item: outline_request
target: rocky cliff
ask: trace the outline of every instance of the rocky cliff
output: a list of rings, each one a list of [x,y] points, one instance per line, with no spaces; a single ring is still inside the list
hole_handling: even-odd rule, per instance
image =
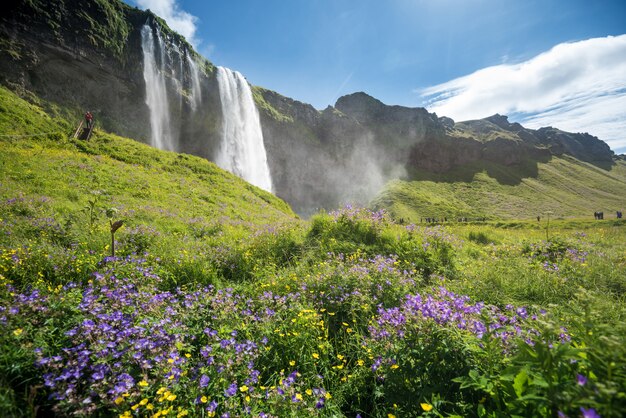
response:
[[[148,143],[154,135],[154,118],[147,100],[145,35],[150,33],[155,47],[154,59],[163,77],[167,130],[174,150],[194,154],[213,160],[220,142],[222,118],[218,85],[213,65],[197,54],[181,36],[171,31],[161,19],[149,12],[130,7],[118,0],[23,0],[11,2],[0,18],[0,82],[25,97],[41,98],[78,122],[85,110],[93,111],[101,128]],[[605,143],[588,134],[568,133],[553,128],[527,129],[499,115],[476,121],[457,122],[428,112],[424,109],[387,105],[364,93],[356,93],[339,98],[335,106],[319,111],[311,106],[256,86],[253,92],[260,116],[275,192],[301,213],[310,213],[320,208],[330,208],[349,201],[367,203],[389,179],[411,177],[423,172],[442,173],[482,161],[509,166],[550,159],[552,155],[568,154],[582,160],[603,166],[612,165],[613,153]]]
[[[146,25],[162,39],[161,64],[166,80],[166,88],[171,129],[179,146],[177,150],[211,158],[215,144],[218,140],[220,112],[219,97],[212,64],[197,54],[183,37],[170,30],[162,20],[150,12],[133,8],[117,0],[59,0],[52,2],[41,0],[11,2],[0,19],[0,82],[22,95],[30,94],[61,107],[67,115],[78,122],[86,110],[92,110],[99,127],[149,144],[151,133],[149,109],[146,102],[146,84],[144,78],[144,55],[141,30]],[[189,93],[192,82],[188,57],[197,63],[202,89],[203,106],[193,109]]]

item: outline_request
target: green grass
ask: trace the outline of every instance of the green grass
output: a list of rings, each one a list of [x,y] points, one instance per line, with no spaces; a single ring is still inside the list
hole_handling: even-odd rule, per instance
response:
[[[523,167],[505,167],[490,163],[479,167],[469,166],[444,175],[416,174],[423,179],[411,182],[398,180],[390,182],[373,202],[373,207],[386,209],[397,219],[414,222],[426,217],[472,218],[483,217],[490,219],[533,219],[539,216],[545,219],[549,211],[552,218],[591,217],[595,211],[603,211],[606,218],[614,218],[615,212],[626,207],[626,164],[620,160],[608,171],[570,157],[554,157],[546,163],[536,163]]]
[[[384,212],[349,207],[302,222],[284,202],[199,158],[157,150],[98,130],[90,142],[68,140],[71,122],[55,116],[1,88],[0,131],[25,137],[0,136],[0,410],[4,416],[189,416],[250,415],[339,417],[440,416],[490,417],[579,415],[590,408],[604,417],[622,417],[626,407],[626,220],[552,219],[513,219],[512,208],[502,220],[430,227],[408,224],[416,214],[407,203],[420,200],[454,212],[455,205],[483,205],[490,187],[506,203],[506,194],[526,190],[526,178],[518,184],[502,184],[485,174],[477,174],[477,184],[422,182],[420,188],[396,182],[389,189],[405,192],[406,213],[403,225]],[[538,169],[536,183],[545,178],[544,192],[556,195],[564,187],[562,174],[588,176],[586,194],[605,198],[620,181],[623,165],[608,173],[575,161],[555,159]],[[110,258],[110,222],[121,219],[126,223],[115,235],[118,258]]]
[[[0,237],[0,243],[7,245],[7,238],[15,245],[19,242],[28,247],[42,230],[37,223],[47,223],[46,219],[54,219],[55,226],[42,227],[54,230],[55,244],[78,243],[83,254],[92,253],[102,256],[110,252],[106,209],[117,208],[116,219],[124,219],[124,226],[117,234],[120,254],[141,253],[158,248],[161,256],[178,262],[167,276],[177,281],[191,280],[208,271],[207,253],[216,242],[236,248],[253,233],[270,225],[300,222],[285,202],[198,157],[157,150],[141,143],[96,130],[89,142],[67,139],[72,125],[61,117],[50,117],[42,108],[26,102],[4,89],[0,89],[0,131],[10,136],[0,137],[0,158],[1,176],[0,200],[4,203],[0,215],[4,221],[15,220],[23,233]],[[46,244],[33,250],[42,254],[49,250]],[[51,280],[59,275],[47,269],[45,275]],[[76,278],[84,279],[89,273],[73,272]],[[57,247],[55,255],[63,258],[64,249]],[[200,280],[213,280],[216,276],[210,274]]]
[[[21,100],[5,89],[0,89],[0,133],[0,163],[3,169],[3,193],[5,198],[18,195],[30,198],[50,197],[53,209],[62,213],[80,209],[91,197],[93,191],[99,191],[108,204],[115,204],[135,213],[136,218],[149,222],[157,220],[152,212],[165,211],[171,214],[168,222],[172,228],[188,219],[201,216],[211,220],[226,217],[238,222],[274,222],[295,217],[288,205],[271,194],[259,189],[220,169],[214,164],[198,157],[157,150],[146,145],[97,130],[89,142],[67,139],[72,130],[70,122],[49,116],[40,108]]]

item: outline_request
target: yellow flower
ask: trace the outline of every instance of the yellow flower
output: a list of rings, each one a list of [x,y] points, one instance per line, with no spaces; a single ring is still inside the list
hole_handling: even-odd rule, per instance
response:
[[[296,393],[295,397],[297,400],[302,401],[303,398],[301,394],[300,393]]]
[[[249,390],[248,386],[244,385],[243,385],[238,389],[243,393],[244,393],[248,391]]]
[[[317,353],[313,353],[312,356],[314,359],[319,359],[319,354]]]
[[[171,394],[165,398],[169,401],[174,401],[176,399],[177,395],[173,394]]]
[[[328,392],[326,392],[324,396],[325,396],[326,399],[331,399],[332,397],[330,393]]]
[[[295,367],[296,362],[292,360],[292,361],[289,362],[289,365],[293,367],[294,365]]]
[[[147,382],[144,380],[141,381],[137,384],[142,387],[144,387],[148,386],[148,382]]]
[[[148,410],[152,410],[154,408],[153,404],[150,403],[146,405],[146,409]]]
[[[395,418],[397,417],[393,414],[390,413],[386,416],[389,418]]]
[[[396,369],[400,367],[397,365],[397,364],[393,364],[391,367],[391,369]]]
[[[190,353],[186,353],[185,356],[186,358],[190,358],[191,356],[191,354]]]
[[[422,403],[420,404],[423,410],[427,412],[431,411],[433,408],[433,406],[427,403]]]
[[[177,414],[177,418],[181,418],[188,415],[188,411],[187,410],[183,410],[181,411]]]
[[[117,397],[114,401],[114,403],[118,405],[122,403],[125,400],[121,397]]]
[[[344,356],[340,354],[338,354],[337,357],[338,359],[343,360],[344,358]]]
[[[313,392],[312,391],[311,389],[308,389],[304,392],[308,395],[311,396]]]
[[[206,403],[208,402],[208,398],[206,396],[202,396],[200,399],[201,404],[202,403]]]
[[[23,331],[23,329],[19,328],[18,328],[13,331],[13,333],[16,337],[17,336],[21,335]]]
[[[139,403],[139,405],[143,405],[141,406],[148,404],[148,400],[149,399],[146,398],[142,399]]]
[[[363,366],[364,364],[364,360],[360,359],[358,359],[357,362],[358,366]]]

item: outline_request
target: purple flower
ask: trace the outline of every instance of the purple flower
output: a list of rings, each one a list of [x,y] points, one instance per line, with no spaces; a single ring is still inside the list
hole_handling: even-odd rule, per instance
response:
[[[235,395],[237,391],[237,387],[236,383],[232,383],[229,387],[229,388],[224,391],[225,396],[227,397],[231,397]]]
[[[206,410],[210,412],[214,412],[217,408],[218,404],[215,400],[212,400],[207,407]]]
[[[580,408],[582,414],[582,418],[601,418],[601,416],[592,408],[586,409],[583,407]]]
[[[580,386],[584,386],[587,382],[587,380],[588,380],[586,376],[579,374],[577,374],[577,382]]]
[[[210,378],[209,377],[203,374],[200,378],[199,383],[201,388],[207,387],[210,380]]]

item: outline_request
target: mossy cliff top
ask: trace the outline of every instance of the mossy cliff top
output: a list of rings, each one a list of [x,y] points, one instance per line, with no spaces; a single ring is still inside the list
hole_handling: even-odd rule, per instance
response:
[[[20,55],[19,44],[15,42],[16,31],[26,33],[41,40],[67,47],[80,49],[93,48],[106,55],[125,62],[129,53],[128,48],[132,46],[131,37],[147,22],[153,21],[166,39],[185,49],[198,59],[201,58],[183,36],[170,29],[164,20],[148,10],[144,11],[118,0],[56,0],[52,2],[45,0],[22,0],[11,3],[0,19],[0,37],[3,41],[0,49],[13,51],[15,57]],[[7,41],[13,38],[13,42]]]

